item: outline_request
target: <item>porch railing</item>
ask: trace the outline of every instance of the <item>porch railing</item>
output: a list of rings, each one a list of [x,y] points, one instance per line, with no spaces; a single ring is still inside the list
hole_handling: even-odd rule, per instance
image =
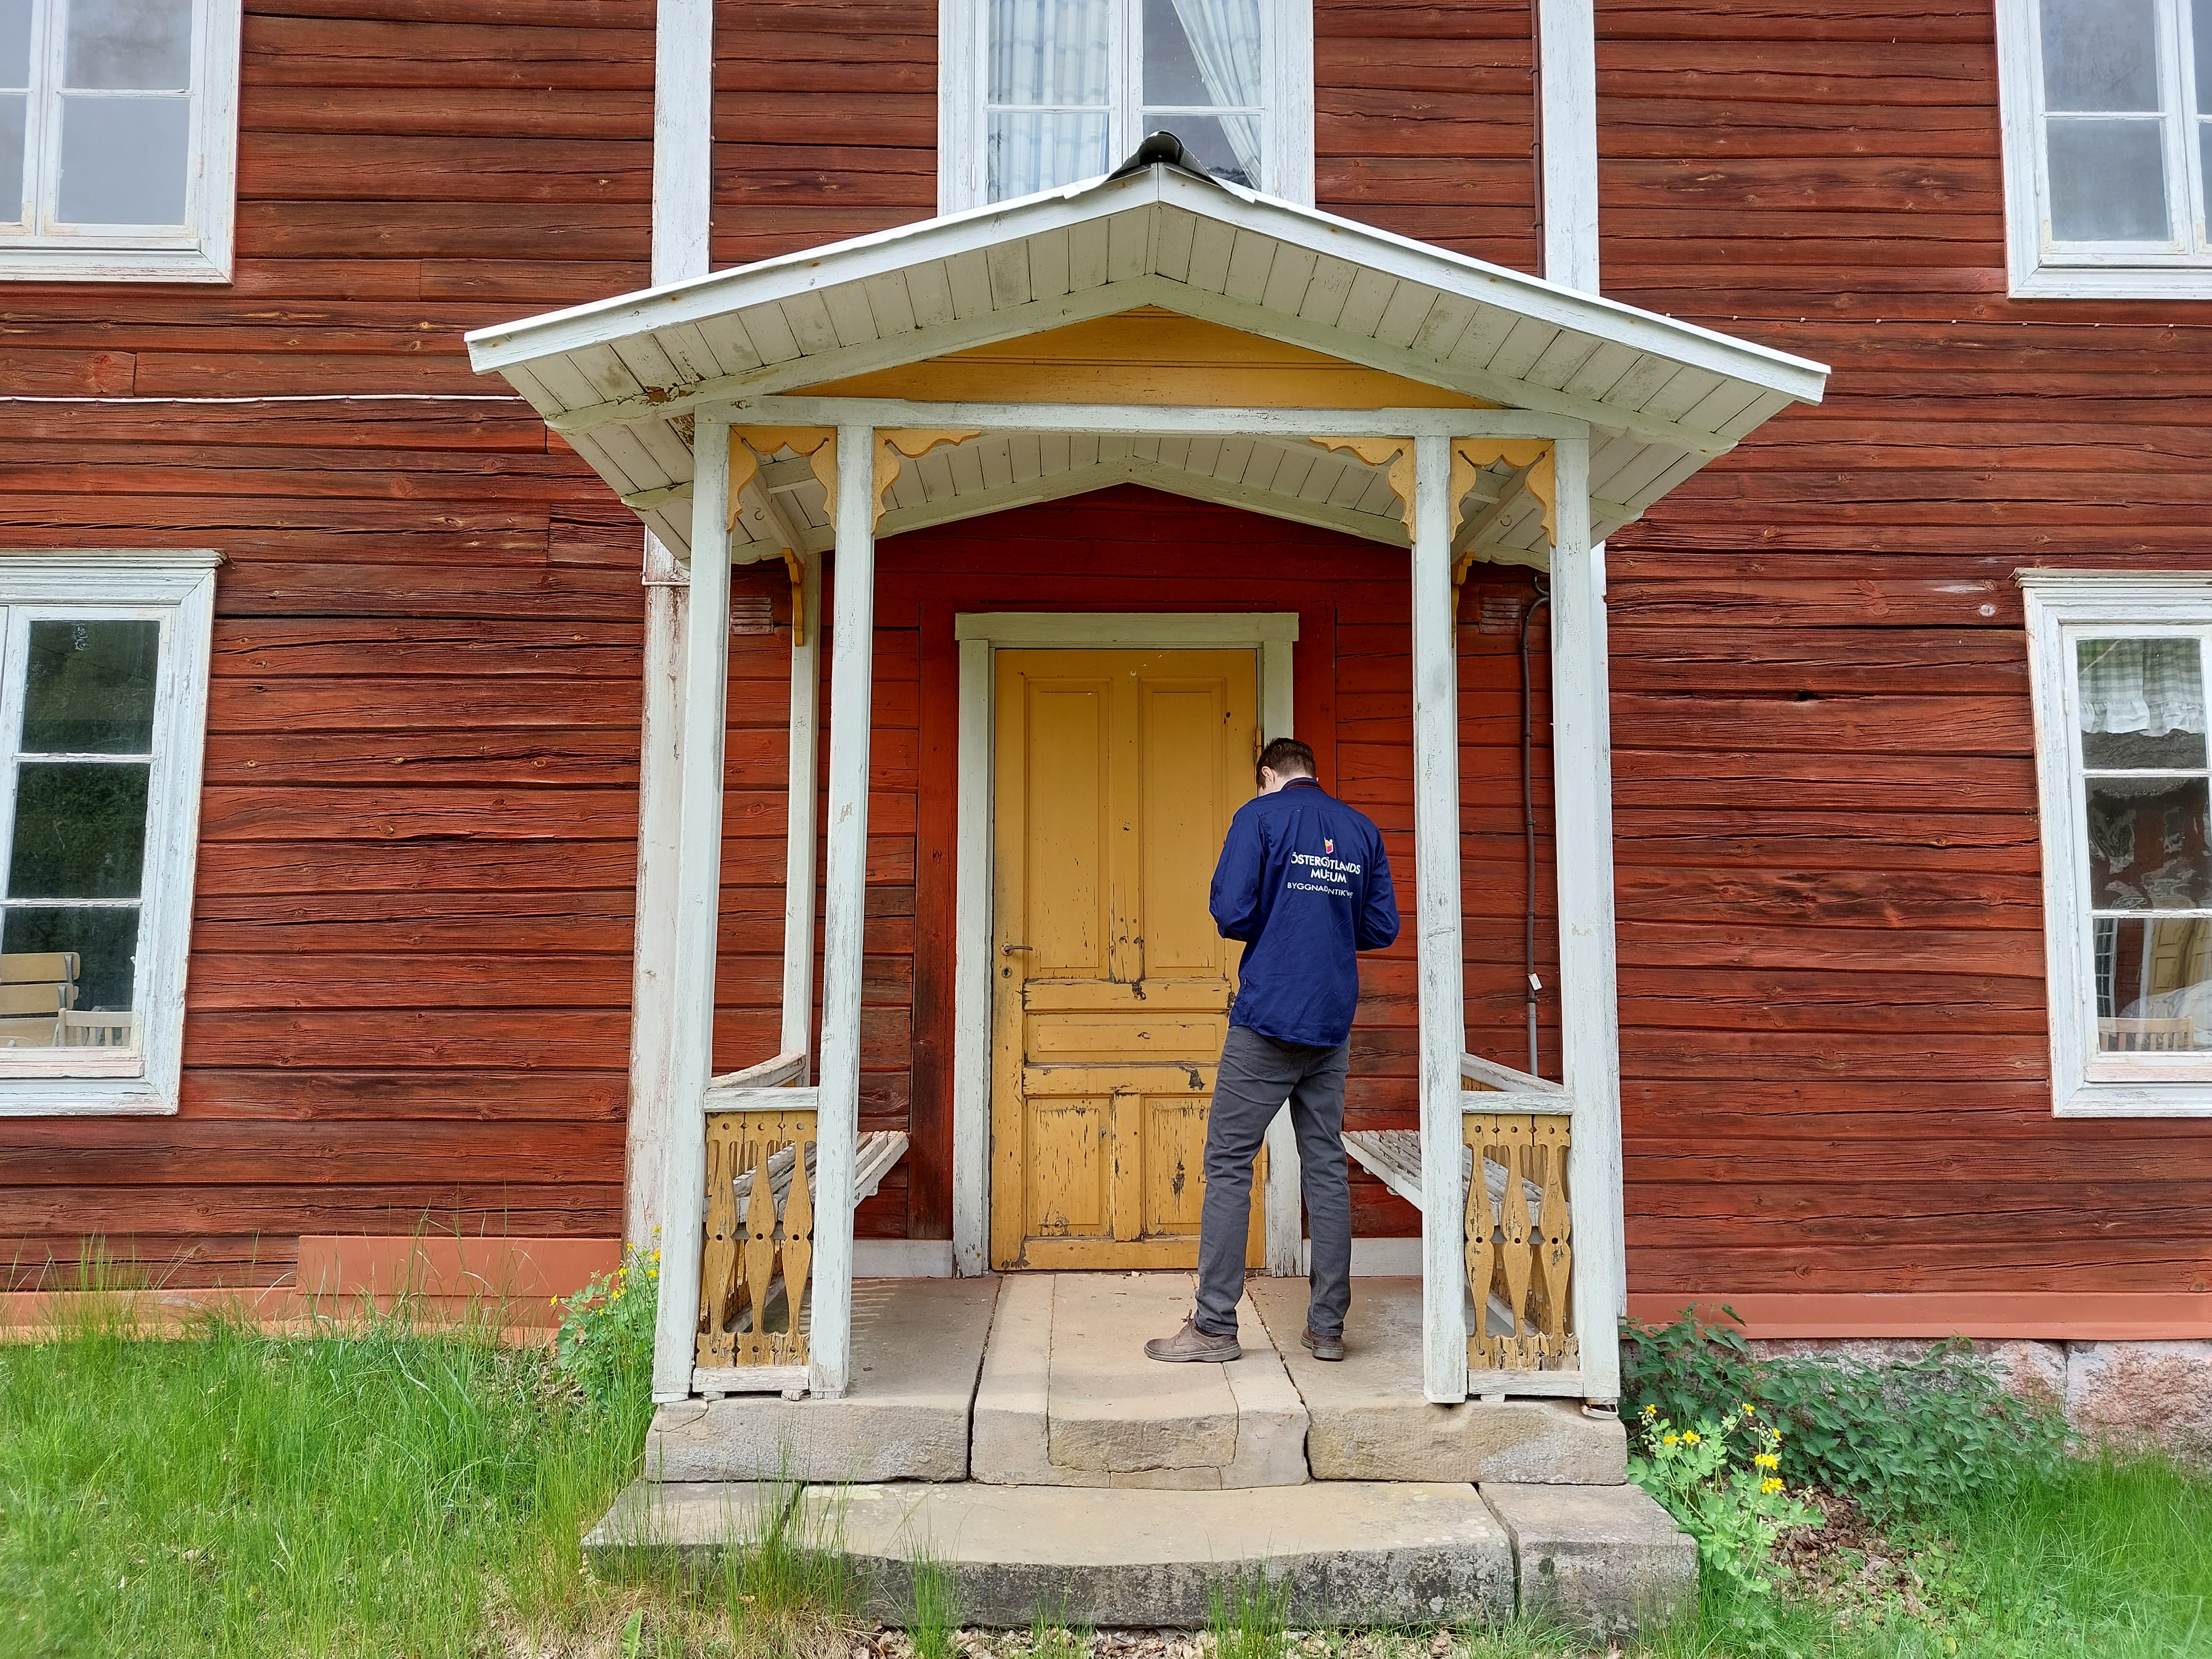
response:
[[[1565,1114],[1468,1110],[1462,1119],[1468,1170],[1465,1226],[1467,1269],[1474,1322],[1467,1341],[1469,1372],[1577,1371],[1582,1362],[1571,1317],[1572,1212],[1568,1182],[1571,1120]]]

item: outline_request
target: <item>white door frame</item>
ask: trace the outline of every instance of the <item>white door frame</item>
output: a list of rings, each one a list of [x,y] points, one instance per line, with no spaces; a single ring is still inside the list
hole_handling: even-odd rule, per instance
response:
[[[992,902],[994,848],[994,654],[1000,649],[1252,649],[1257,651],[1259,708],[1264,741],[1293,733],[1292,646],[1298,637],[1297,613],[959,613],[953,623],[960,652],[953,1087],[954,1272],[964,1277],[988,1270],[992,1071]],[[1270,1170],[1265,1192],[1266,1265],[1271,1275],[1299,1273],[1301,1232],[1299,1167],[1286,1109],[1278,1113],[1267,1134]]]

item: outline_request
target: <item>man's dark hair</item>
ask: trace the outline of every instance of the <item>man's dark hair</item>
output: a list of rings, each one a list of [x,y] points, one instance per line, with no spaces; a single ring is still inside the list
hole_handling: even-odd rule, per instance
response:
[[[1310,747],[1297,738],[1285,737],[1274,739],[1267,744],[1258,758],[1255,769],[1263,769],[1273,771],[1279,777],[1302,775],[1311,777],[1316,775],[1315,756]]]

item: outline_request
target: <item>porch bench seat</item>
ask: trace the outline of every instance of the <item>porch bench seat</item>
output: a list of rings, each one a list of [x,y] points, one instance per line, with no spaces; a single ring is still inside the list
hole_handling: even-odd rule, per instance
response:
[[[884,1179],[908,1149],[909,1135],[902,1130],[864,1133],[858,1137],[854,1193],[855,1206],[876,1193]],[[790,1187],[794,1156],[791,1147],[772,1154],[768,1164],[771,1192],[780,1214]],[[741,1214],[749,1199],[756,1175],[750,1170],[736,1177],[732,1185],[738,1210]],[[817,1193],[817,1150],[810,1144],[806,1163],[809,1193]]]
[[[1419,1210],[1423,1207],[1421,1148],[1419,1132],[1409,1130],[1347,1130],[1342,1138],[1351,1156],[1395,1194]],[[1485,1182],[1492,1202],[1503,1199],[1509,1177],[1503,1167],[1486,1160],[1484,1165]],[[1462,1145],[1462,1190],[1472,1178],[1474,1148]],[[1524,1195],[1532,1206],[1541,1205],[1541,1188],[1523,1179]]]

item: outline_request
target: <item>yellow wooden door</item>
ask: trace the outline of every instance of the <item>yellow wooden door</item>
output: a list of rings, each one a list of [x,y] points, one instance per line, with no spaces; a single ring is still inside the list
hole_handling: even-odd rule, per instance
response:
[[[996,655],[992,1261],[996,1268],[1162,1269],[1194,1265],[1202,1197],[1206,1115],[1234,987],[1238,946],[1218,937],[1206,908],[1212,870],[1231,815],[1252,793],[1257,727],[1255,654],[1247,650],[1005,650]],[[1256,1172],[1248,1261],[1261,1261],[1263,1164]]]

